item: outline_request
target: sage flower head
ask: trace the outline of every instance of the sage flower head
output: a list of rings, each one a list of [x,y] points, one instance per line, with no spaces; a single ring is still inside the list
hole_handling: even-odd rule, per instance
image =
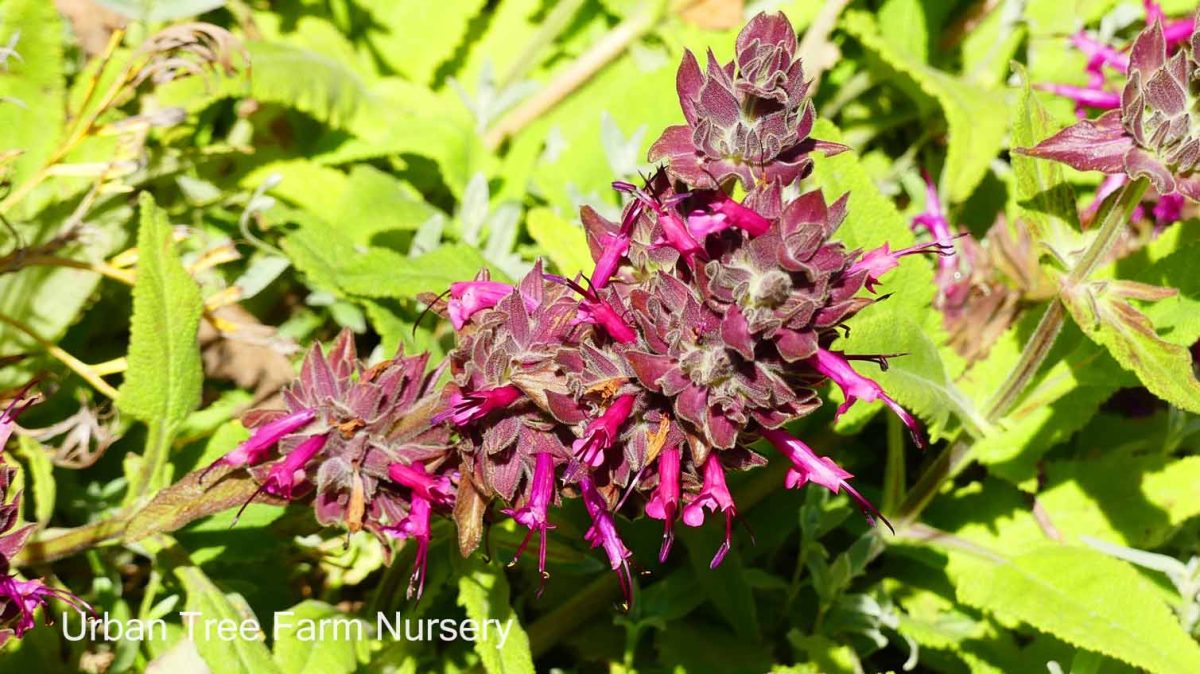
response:
[[[1171,56],[1161,21],[1156,21],[1137,37],[1131,49],[1128,79],[1121,94],[1121,106],[1093,120],[1083,120],[1031,148],[1019,150],[1025,154],[1060,161],[1080,170],[1095,170],[1110,174],[1125,174],[1132,178],[1147,177],[1160,195],[1180,194],[1192,200],[1200,200],[1200,93],[1200,34],[1193,31],[1189,41]]]
[[[744,27],[737,39],[734,61],[721,65],[710,50],[703,72],[694,54],[686,51],[677,74],[677,89],[686,124],[669,127],[649,150],[650,162],[667,161],[670,175],[700,189],[716,189],[732,176],[749,189],[760,182],[779,181],[787,185],[807,175],[813,165],[808,155],[815,150],[831,155],[846,149],[842,146],[809,138],[815,116],[801,62],[796,56],[796,35],[788,19],[781,13],[759,13]]]
[[[283,390],[284,410],[258,410],[248,413],[243,421],[252,431],[250,438],[205,470],[247,468],[260,484],[260,491],[288,500],[311,497],[316,518],[321,525],[343,527],[353,533],[365,528],[384,541],[395,536],[398,527],[411,528],[422,516],[410,513],[417,497],[430,501],[429,507],[449,509],[453,490],[443,486],[438,499],[396,480],[396,466],[417,465],[435,468],[443,485],[455,466],[448,445],[448,432],[444,426],[428,423],[437,399],[432,391],[441,371],[426,372],[427,356],[406,357],[401,354],[370,367],[358,359],[351,332],[345,330],[337,338],[327,353],[316,343],[306,355],[298,379]]]
[[[36,625],[36,610],[42,607],[45,623],[50,624],[49,600],[56,599],[81,612],[93,612],[88,604],[68,591],[48,586],[42,579],[21,580],[12,571],[11,562],[24,546],[36,526],[29,524],[18,527],[22,505],[21,493],[9,493],[17,471],[6,463],[3,450],[15,426],[17,417],[36,400],[26,396],[27,386],[0,414],[0,648],[12,637],[21,638]]]

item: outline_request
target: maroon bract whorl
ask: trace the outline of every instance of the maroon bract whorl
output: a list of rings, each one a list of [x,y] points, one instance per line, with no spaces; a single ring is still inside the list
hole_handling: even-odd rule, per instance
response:
[[[1124,173],[1133,178],[1147,177],[1160,195],[1179,194],[1200,202],[1200,32],[1193,30],[1191,39],[1172,55],[1168,55],[1168,47],[1161,23],[1157,21],[1138,36],[1132,47],[1128,80],[1122,92],[1120,108],[1106,113],[1095,120],[1083,120],[1031,148],[1017,149],[1022,154],[1060,161],[1080,170],[1093,170],[1111,174]]]

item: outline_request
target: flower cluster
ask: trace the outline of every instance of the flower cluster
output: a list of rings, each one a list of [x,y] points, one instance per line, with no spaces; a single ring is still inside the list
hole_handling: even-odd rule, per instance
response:
[[[310,495],[317,520],[325,526],[343,526],[353,533],[364,529],[381,538],[413,538],[419,547],[410,592],[419,592],[424,581],[424,561],[430,538],[432,512],[448,512],[453,505],[455,464],[445,427],[428,422],[437,400],[432,391],[442,370],[427,372],[428,356],[396,357],[367,368],[357,357],[351,333],[347,329],[336,339],[327,355],[315,344],[305,357],[298,380],[282,391],[287,410],[251,411],[242,422],[253,431],[249,438],[200,474],[203,481],[213,470],[247,467],[260,484],[259,492],[289,500]]]
[[[424,301],[454,324],[457,342],[447,359],[449,380],[439,393],[432,388],[441,370],[424,376],[425,358],[397,358],[366,370],[359,365],[346,333],[326,357],[315,347],[285,398],[288,410],[250,416],[253,436],[217,464],[250,467],[263,491],[288,499],[313,491],[318,520],[418,540],[415,588],[419,592],[432,511],[448,511],[464,484],[529,531],[516,556],[538,537],[538,568],[544,582],[551,509],[567,498],[580,497],[591,522],[584,539],[603,551],[629,597],[631,552],[620,537],[617,513],[626,503],[665,525],[659,560],[670,555],[676,525],[701,526],[709,514],[722,518],[726,536],[711,561],[719,565],[730,548],[738,510],[725,475],[767,462],[749,446],[763,439],[791,463],[784,486],[797,489],[810,482],[851,496],[872,523],[879,512],[849,482],[853,475],[781,429],[820,406],[817,388],[829,380],[844,394],[838,415],[859,401],[881,401],[899,415],[919,445],[923,442],[917,421],[876,383],[850,365],[856,359],[886,365],[885,356],[848,355],[832,348],[838,329],[871,303],[881,278],[909,254],[950,254],[953,246],[941,232],[929,243],[893,251],[887,245],[864,253],[832,240],[847,211],[847,195],[829,204],[817,190],[785,199],[812,167],[811,152],[836,153],[844,148],[808,137],[815,118],[791,26],[781,14],[756,16],[738,37],[735,60],[719,65],[711,55],[705,72],[688,52],[676,78],[686,124],[668,128],[649,151],[651,160],[666,163],[642,184],[614,183],[627,200],[619,222],[610,222],[586,206],[580,213],[596,266],[587,277],[569,278],[546,273],[539,263],[514,286],[492,280],[486,271]],[[484,508],[454,508],[460,531],[479,529]],[[740,200],[732,193],[738,183],[748,195]]]
[[[1025,154],[1060,161],[1080,170],[1093,170],[1130,179],[1148,178],[1158,194],[1164,197],[1177,195],[1200,201],[1200,98],[1196,93],[1200,78],[1200,34],[1191,29],[1174,54],[1161,20],[1157,19],[1133,42],[1128,59],[1128,75],[1117,106],[1094,120],[1085,119],[1031,148],[1020,150]]]
[[[17,527],[21,509],[21,492],[8,496],[16,470],[5,464],[3,450],[13,431],[17,417],[33,400],[23,400],[23,391],[0,414],[0,647],[12,636],[19,638],[35,626],[35,611],[42,606],[46,622],[50,623],[50,614],[47,605],[50,599],[57,599],[80,611],[92,611],[87,604],[67,591],[50,587],[42,579],[22,580],[12,571],[11,562],[24,545],[36,526],[32,524]]]

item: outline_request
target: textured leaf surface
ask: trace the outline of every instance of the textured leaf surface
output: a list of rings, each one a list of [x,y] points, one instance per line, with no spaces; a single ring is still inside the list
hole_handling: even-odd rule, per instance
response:
[[[1107,655],[1152,672],[1167,674],[1200,670],[1200,646],[1185,633],[1169,608],[1158,600],[1152,585],[1128,564],[1089,549],[1056,545],[1046,545],[997,564],[969,581],[958,585],[958,596],[961,601],[1009,620],[1019,620],[1077,646]]]
[[[307,600],[285,610],[295,615],[281,616],[277,611],[273,656],[280,669],[289,674],[348,674],[356,670],[357,664],[354,638],[349,638],[357,634],[354,627],[347,627],[346,623],[333,621],[350,621],[349,617],[333,606],[316,600]],[[312,621],[319,625],[322,620],[330,621],[320,634],[313,634],[303,621]],[[363,635],[367,634],[367,625],[360,625]],[[281,619],[292,627],[280,626]]]
[[[1168,342],[1158,336],[1149,318],[1122,299],[1094,284],[1063,293],[1063,300],[1075,321],[1090,338],[1107,348],[1111,354],[1125,369],[1136,373],[1140,381],[1155,395],[1178,407],[1200,414],[1200,384],[1193,370],[1193,360],[1188,347]]]
[[[172,441],[180,425],[199,404],[203,378],[197,336],[203,304],[199,288],[183,266],[173,246],[172,230],[165,213],[158,208],[149,193],[143,192],[139,200],[138,263],[133,295],[133,311],[127,369],[117,402],[122,411],[147,424],[148,434],[144,452],[134,465],[127,456],[127,472],[131,473],[127,501],[131,502],[146,496],[165,484],[167,460]]]
[[[948,149],[944,174],[950,202],[960,202],[969,197],[986,174],[990,163],[1002,147],[1007,129],[1006,101],[1002,91],[982,87],[957,78],[946,72],[927,66],[916,58],[893,47],[881,34],[879,26],[869,12],[851,11],[844,15],[841,26],[861,43],[863,47],[901,74],[913,80],[924,93],[938,101],[946,118],[948,129]]]
[[[912,411],[925,423],[932,438],[940,436],[952,424],[962,424],[970,434],[978,437],[991,431],[991,426],[976,409],[970,398],[961,392],[950,379],[935,344],[910,317],[894,315],[878,316],[868,313],[854,320],[850,336],[837,342],[837,347],[856,354],[899,353],[904,354],[890,360],[888,370],[882,371],[868,363],[859,363],[856,369],[881,384],[886,392],[908,409]]]
[[[14,35],[20,35],[13,46],[19,56],[9,57],[0,69],[0,151],[16,150],[24,153],[13,162],[11,179],[14,184],[22,183],[46,161],[58,143],[64,120],[64,79],[62,38],[63,26],[54,3],[41,0],[7,0],[0,9],[0,45],[7,46]]]
[[[164,432],[171,433],[199,403],[202,371],[197,340],[197,332],[203,305],[199,288],[183,266],[173,246],[172,229],[164,212],[159,210],[149,193],[142,193],[139,202],[138,258],[137,277],[133,292],[133,312],[126,378],[120,389],[119,406],[123,411],[144,422],[162,424]]]
[[[582,226],[577,222],[565,220],[548,208],[534,208],[527,213],[527,227],[530,235],[546,252],[547,256],[561,274],[569,276],[590,270],[594,265]]]
[[[177,566],[175,573],[187,594],[186,611],[200,613],[194,634],[197,650],[214,674],[281,674],[282,670],[273,661],[260,632],[259,639],[241,639],[223,640],[217,637],[214,629],[211,638],[204,638],[204,621],[230,620],[241,626],[242,621],[254,617],[244,600],[238,595],[225,595],[197,565]]]
[[[503,646],[499,645],[500,638],[494,628],[488,631],[487,638],[481,638],[475,641],[475,648],[488,674],[513,674],[534,672],[528,637],[516,617],[509,604],[510,590],[504,574],[493,564],[485,564],[474,556],[466,564],[458,582],[459,589],[458,604],[465,608],[468,617],[480,625],[486,620],[498,620],[504,626],[511,620],[511,629]]]

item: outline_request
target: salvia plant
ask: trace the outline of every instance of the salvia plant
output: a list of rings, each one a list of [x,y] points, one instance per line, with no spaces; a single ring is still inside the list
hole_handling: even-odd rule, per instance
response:
[[[1200,16],[1187,0],[1000,1],[655,2],[161,2],[4,0],[0,19],[0,671],[489,672],[1200,671],[1200,333],[1196,204],[1200,191]]]

